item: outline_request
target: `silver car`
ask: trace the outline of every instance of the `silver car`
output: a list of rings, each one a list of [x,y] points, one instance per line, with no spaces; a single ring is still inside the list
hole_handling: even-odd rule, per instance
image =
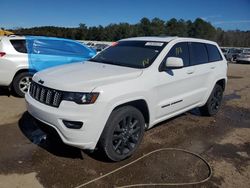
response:
[[[236,63],[250,63],[250,49],[245,49],[247,50],[242,50],[244,51],[240,54],[238,56],[236,60]]]

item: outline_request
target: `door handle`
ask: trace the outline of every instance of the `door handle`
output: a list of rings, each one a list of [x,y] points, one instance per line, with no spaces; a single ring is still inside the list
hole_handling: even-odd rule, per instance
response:
[[[214,69],[215,69],[216,66],[212,66],[209,68]]]

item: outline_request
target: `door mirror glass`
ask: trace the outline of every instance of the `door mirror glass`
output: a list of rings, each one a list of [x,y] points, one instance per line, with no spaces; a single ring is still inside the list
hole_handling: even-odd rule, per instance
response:
[[[172,57],[168,57],[166,61],[165,66],[167,68],[182,68],[184,65],[182,58]]]

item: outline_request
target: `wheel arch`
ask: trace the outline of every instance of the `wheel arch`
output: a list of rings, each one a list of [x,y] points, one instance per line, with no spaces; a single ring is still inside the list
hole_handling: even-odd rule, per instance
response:
[[[226,79],[224,78],[219,80],[215,83],[214,87],[216,85],[220,85],[223,89],[223,91],[225,91],[226,81]]]
[[[12,87],[13,83],[14,80],[16,76],[20,74],[25,72],[29,72],[33,74],[37,71],[26,68],[22,68],[18,70],[17,70],[13,77],[11,82],[9,86],[10,87]]]
[[[21,69],[17,71],[14,76],[9,86],[9,88],[12,92],[13,90],[13,94],[18,97],[24,97],[25,92],[22,91],[19,86],[19,82],[22,75],[22,74],[26,74],[30,75],[31,79],[32,77],[35,72],[33,72],[29,69]]]
[[[208,91],[204,98],[203,97],[203,102],[201,103],[199,107],[200,107],[206,104],[207,101],[212,92],[214,87],[216,86],[214,85],[220,85],[223,89],[224,92],[225,90],[226,85],[227,81],[227,78],[225,77],[220,77],[222,78],[213,81],[213,84],[212,82],[208,89]]]
[[[146,129],[147,128],[150,122],[150,115],[149,108],[147,102],[143,99],[136,99],[138,100],[134,100],[123,103],[116,106],[114,108],[112,111],[112,112],[117,109],[124,106],[132,106],[138,109],[142,114],[145,120],[146,125]]]
[[[35,70],[31,70],[27,68],[22,68],[24,69],[19,69],[15,74],[12,80],[13,83],[13,80],[18,74],[26,72],[35,73],[36,71]]]

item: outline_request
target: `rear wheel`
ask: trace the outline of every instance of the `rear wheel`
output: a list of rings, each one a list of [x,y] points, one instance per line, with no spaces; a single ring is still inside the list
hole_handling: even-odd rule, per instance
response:
[[[26,92],[28,91],[32,78],[33,75],[31,73],[27,72],[23,72],[15,76],[14,80],[13,78],[13,82],[12,84],[15,94],[16,94],[20,97],[24,97]]]
[[[212,116],[216,114],[218,112],[221,105],[223,94],[223,90],[222,86],[221,86],[217,84],[216,84],[206,104],[202,107],[200,107],[200,110],[203,115]]]
[[[113,161],[120,161],[132,155],[138,147],[143,137],[145,126],[145,122],[144,118],[142,114],[139,110],[134,107],[130,106],[126,106],[120,108],[113,111],[108,120],[105,127],[99,142],[102,149],[108,158]]]

